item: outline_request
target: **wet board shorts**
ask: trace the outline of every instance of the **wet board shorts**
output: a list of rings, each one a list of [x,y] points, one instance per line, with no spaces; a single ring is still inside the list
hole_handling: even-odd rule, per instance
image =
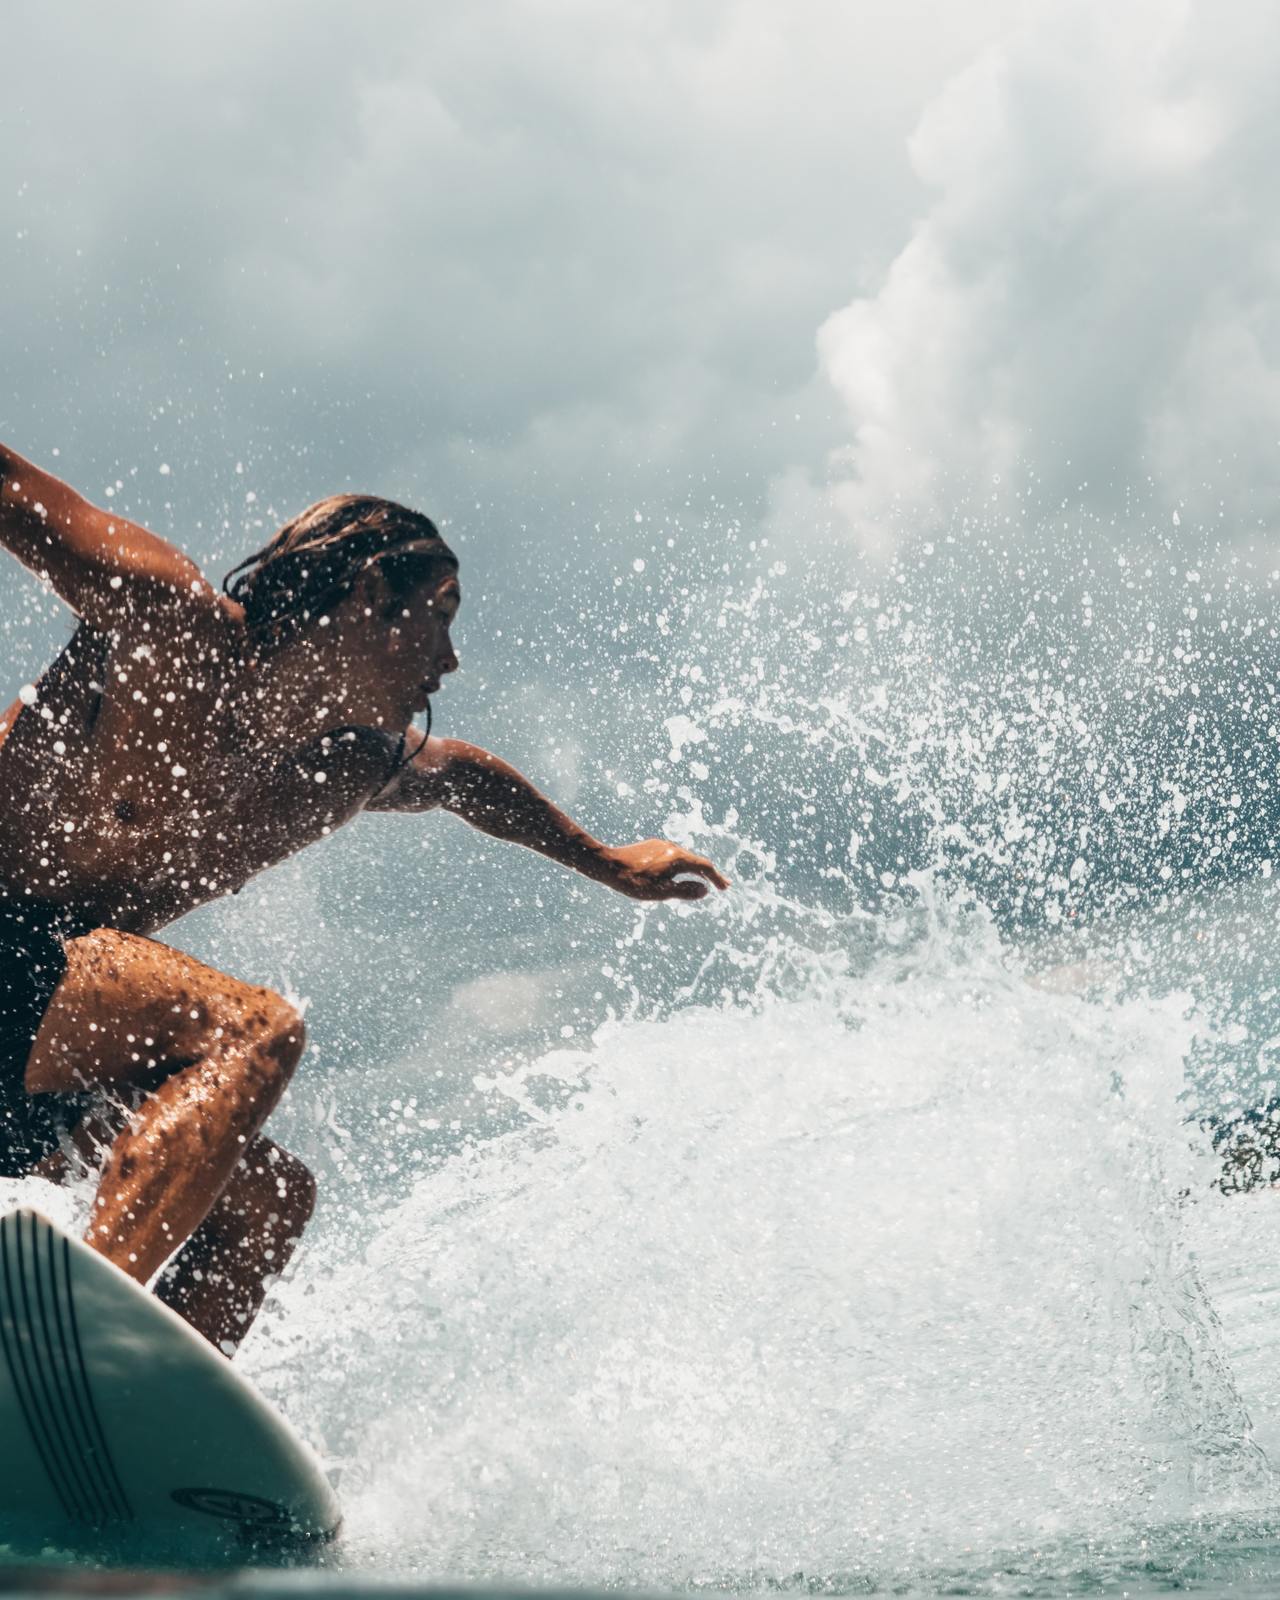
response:
[[[20,1177],[56,1149],[84,1114],[88,1097],[66,1094],[29,1095],[24,1086],[26,1065],[40,1022],[67,965],[62,939],[50,910],[37,902],[0,899],[0,1177]]]

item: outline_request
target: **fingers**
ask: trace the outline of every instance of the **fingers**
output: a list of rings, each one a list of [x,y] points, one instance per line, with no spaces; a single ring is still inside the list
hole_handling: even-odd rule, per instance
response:
[[[706,897],[710,891],[706,884],[691,877],[667,877],[630,890],[633,898],[648,900],[668,900],[673,899],[698,900]],[[691,869],[683,868],[678,870],[687,871]]]
[[[693,878],[677,878],[670,888],[677,899],[702,899],[708,892],[706,883],[699,883]]]
[[[708,859],[685,853],[681,858],[670,863],[664,870],[664,877],[670,880],[687,874],[695,874],[705,879],[715,887],[721,890],[727,890],[730,886],[728,881]]]
[[[706,858],[693,857],[687,870],[697,872],[709,881],[712,885],[721,890],[727,890],[730,886],[729,880]]]

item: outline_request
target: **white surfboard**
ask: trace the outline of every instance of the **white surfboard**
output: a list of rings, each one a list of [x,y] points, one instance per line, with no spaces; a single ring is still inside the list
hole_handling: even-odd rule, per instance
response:
[[[341,1519],[337,1501],[316,1457],[249,1382],[186,1323],[127,1275],[33,1209],[22,1208],[0,1218],[0,1536],[12,1543],[59,1544],[90,1549],[121,1534],[173,1546],[196,1558],[333,1538]]]

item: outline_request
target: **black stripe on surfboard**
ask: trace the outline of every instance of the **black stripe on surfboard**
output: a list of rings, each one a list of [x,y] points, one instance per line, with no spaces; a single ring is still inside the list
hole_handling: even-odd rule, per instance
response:
[[[0,1308],[0,1338],[13,1387],[31,1440],[65,1516],[72,1520],[75,1515],[64,1484],[52,1459],[28,1394],[25,1368],[16,1321],[10,1274],[8,1239],[11,1228],[7,1222],[0,1225],[0,1268],[3,1274],[4,1291]]]
[[[43,1229],[43,1273],[37,1273],[38,1283],[48,1282],[49,1302],[48,1321],[57,1334],[57,1359],[55,1368],[80,1454],[106,1516],[128,1516],[129,1512],[103,1461],[102,1441],[94,1438],[87,1401],[87,1383],[78,1339],[73,1339],[71,1324],[70,1285],[61,1283],[64,1253],[69,1253],[68,1241],[48,1229]],[[35,1251],[41,1234],[32,1218],[32,1244]]]
[[[83,1520],[73,1489],[66,1479],[54,1451],[36,1395],[29,1368],[28,1351],[20,1330],[13,1276],[10,1242],[17,1224],[16,1216],[12,1215],[0,1223],[0,1271],[3,1275],[4,1291],[0,1328],[2,1332],[5,1358],[31,1440],[65,1516],[72,1520]]]
[[[93,1500],[96,1520],[104,1520],[113,1513],[108,1487],[104,1484],[93,1441],[86,1427],[80,1398],[76,1391],[68,1346],[67,1331],[61,1316],[56,1284],[53,1276],[52,1231],[41,1227],[36,1217],[28,1216],[32,1276],[47,1356],[47,1370],[67,1442],[86,1488]],[[42,1234],[46,1247],[42,1255],[40,1247]]]
[[[31,1333],[30,1343],[37,1386],[42,1400],[42,1413],[69,1479],[75,1486],[83,1520],[93,1523],[104,1521],[105,1507],[77,1442],[61,1381],[56,1349],[45,1303],[44,1286],[39,1277],[36,1218],[28,1215],[30,1241],[26,1239],[20,1213],[16,1228],[18,1274],[21,1287],[24,1315]]]
[[[71,1247],[67,1238],[56,1239],[51,1232],[48,1236],[51,1274],[62,1286],[65,1297],[65,1328],[69,1329],[74,1355],[74,1369],[81,1397],[89,1452],[99,1469],[115,1508],[115,1516],[132,1519],[133,1512],[109,1448],[92,1389],[84,1356],[75,1304]]]

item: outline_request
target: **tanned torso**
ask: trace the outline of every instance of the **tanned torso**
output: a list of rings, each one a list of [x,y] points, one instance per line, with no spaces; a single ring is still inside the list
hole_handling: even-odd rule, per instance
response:
[[[399,738],[365,729],[358,749],[363,771],[352,769],[357,747],[335,728],[299,750],[269,743],[254,707],[264,687],[246,661],[243,615],[234,601],[223,601],[130,622],[110,635],[84,622],[40,680],[35,704],[14,703],[0,720],[0,884],[67,911],[75,923],[149,934],[210,899],[238,890],[251,876],[329,833],[363,808],[392,770]],[[385,748],[385,765],[370,759],[370,741]]]

